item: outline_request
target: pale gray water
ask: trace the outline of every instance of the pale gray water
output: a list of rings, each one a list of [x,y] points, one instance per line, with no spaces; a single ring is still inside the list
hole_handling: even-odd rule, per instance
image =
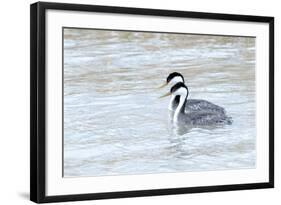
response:
[[[255,168],[256,154],[255,143],[255,38],[196,35],[163,34],[155,33],[108,31],[76,29],[64,29],[64,176],[68,177],[157,173]],[[155,90],[166,78],[168,74],[173,71],[181,72],[185,78],[190,91],[190,98],[208,100],[225,108],[229,116],[233,117],[233,124],[216,127],[195,127],[191,128],[171,126],[168,109],[169,98],[163,99],[157,98],[169,89]]]

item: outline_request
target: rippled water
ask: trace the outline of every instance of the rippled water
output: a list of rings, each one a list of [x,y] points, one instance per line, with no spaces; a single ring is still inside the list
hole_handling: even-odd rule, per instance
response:
[[[173,34],[75,29],[64,29],[64,177],[138,174],[172,172],[200,171],[232,169],[254,168],[256,159],[255,138],[255,38],[199,35]],[[171,125],[169,117],[168,106],[169,99],[158,99],[158,97],[169,89],[155,90],[173,70],[183,73],[190,91],[189,98],[204,99],[224,107],[229,115],[233,118],[233,124],[215,127],[176,127]]]

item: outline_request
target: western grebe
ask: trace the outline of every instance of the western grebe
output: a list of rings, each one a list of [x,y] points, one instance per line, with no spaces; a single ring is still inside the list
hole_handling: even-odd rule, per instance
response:
[[[218,112],[222,112],[220,113],[225,114],[224,109],[214,104],[204,100],[188,99],[189,103],[186,107],[186,112],[199,111]],[[180,82],[185,83],[185,80],[182,74],[178,72],[171,72],[166,79],[166,82],[158,88],[166,87],[164,86],[170,85],[171,87]],[[180,100],[180,96],[178,95],[171,95],[171,97],[168,108],[171,111],[175,111],[178,105]]]
[[[195,125],[204,125],[227,124],[231,124],[232,122],[231,118],[227,116],[225,110],[221,107],[205,100],[187,99],[189,93],[187,86],[183,82],[179,82],[173,86],[170,90],[170,92],[160,97],[170,96],[169,95],[175,96],[179,96],[179,102],[175,110],[173,118],[173,122],[182,122],[186,124]]]

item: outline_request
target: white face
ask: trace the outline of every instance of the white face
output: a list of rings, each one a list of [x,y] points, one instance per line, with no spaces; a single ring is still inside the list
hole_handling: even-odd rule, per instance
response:
[[[172,79],[168,84],[172,86],[179,82],[183,82],[183,81],[182,77],[178,76],[177,76],[173,78]]]
[[[183,87],[182,87],[178,89],[174,92],[171,94],[174,96],[180,95],[181,96],[186,96],[187,94],[187,89]]]

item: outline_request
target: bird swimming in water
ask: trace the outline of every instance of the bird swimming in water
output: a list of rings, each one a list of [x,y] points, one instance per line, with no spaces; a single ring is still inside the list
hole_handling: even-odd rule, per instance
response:
[[[179,95],[179,101],[175,109],[173,118],[173,122],[180,122],[185,124],[194,125],[207,125],[228,124],[232,124],[232,119],[226,115],[225,109],[221,107],[205,100],[187,99],[189,92],[187,86],[182,82],[178,82],[170,88],[170,92],[160,97],[172,95],[172,98]]]
[[[209,102],[205,100],[188,99],[189,105],[188,103],[186,112],[198,111],[217,112],[225,113],[224,109],[221,107]],[[171,87],[180,82],[184,83],[185,85],[185,80],[182,74],[178,72],[171,72],[166,79],[166,81],[163,85],[158,88],[160,88],[164,87],[168,85],[171,85]],[[180,96],[178,95],[171,95],[171,97],[168,108],[171,111],[175,111],[178,105],[180,100]]]

